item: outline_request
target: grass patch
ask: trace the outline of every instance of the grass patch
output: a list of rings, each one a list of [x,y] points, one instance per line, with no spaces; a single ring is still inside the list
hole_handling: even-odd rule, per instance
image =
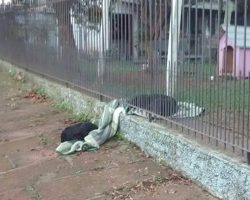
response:
[[[73,115],[73,119],[80,122],[80,121],[83,122],[90,122],[91,121],[91,117],[87,114],[83,113],[79,113],[81,114]]]
[[[242,111],[250,108],[250,100],[249,102],[250,94],[250,80],[220,80],[210,83],[198,83],[192,86],[186,86],[183,88],[178,88],[176,95],[177,99],[180,101],[194,102],[195,103],[206,108],[206,109],[210,111],[214,111],[220,109],[232,110],[241,112]]]
[[[68,102],[62,101],[60,102],[55,104],[55,107],[60,110],[63,111],[72,112],[73,109],[72,106],[70,106]]]
[[[205,63],[200,67],[202,67],[201,70],[202,75],[203,73],[203,78],[205,79],[209,79],[210,77],[215,75],[216,69],[216,64],[213,64]]]
[[[31,199],[34,200],[42,200],[43,199],[41,195],[35,187],[34,185],[30,185],[26,187],[26,191],[31,195]]]
[[[124,138],[121,132],[117,131],[117,132],[113,138],[113,139],[117,141],[121,141],[125,139]]]
[[[49,144],[48,143],[48,141],[46,137],[42,134],[40,135],[39,136],[40,144],[45,145]]]
[[[35,89],[35,92],[39,95],[43,97],[47,97],[47,94],[45,88],[41,87],[39,87]]]
[[[9,69],[9,73],[12,78],[14,78],[15,74],[16,76],[16,71],[11,69]]]
[[[91,114],[81,113],[75,114],[72,107],[68,102],[62,101],[62,102],[55,104],[56,109],[66,112],[70,114],[71,114],[70,120],[71,120],[75,122],[91,122],[93,117],[93,116],[89,115]]]

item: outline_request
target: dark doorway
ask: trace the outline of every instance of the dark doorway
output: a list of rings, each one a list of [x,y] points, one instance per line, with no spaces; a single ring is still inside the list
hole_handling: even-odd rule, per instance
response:
[[[224,51],[224,58],[223,73],[228,74],[232,74],[233,72],[233,54],[234,56],[233,48],[230,46],[229,46],[225,48]]]
[[[114,14],[112,15],[111,26],[111,49],[116,52],[114,52],[116,55],[119,54],[119,58],[123,59],[127,59],[131,58],[133,49],[132,46],[133,42],[132,41],[132,26],[133,28],[132,19],[132,15],[128,14]]]

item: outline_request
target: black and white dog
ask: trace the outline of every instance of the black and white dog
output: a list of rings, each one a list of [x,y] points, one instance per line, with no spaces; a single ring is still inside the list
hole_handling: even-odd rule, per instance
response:
[[[152,112],[156,114],[161,116],[166,117],[170,116],[176,113],[178,109],[178,105],[176,100],[172,97],[165,95],[161,94],[143,95],[145,94],[136,96],[130,100],[128,100],[128,103],[135,106]]]

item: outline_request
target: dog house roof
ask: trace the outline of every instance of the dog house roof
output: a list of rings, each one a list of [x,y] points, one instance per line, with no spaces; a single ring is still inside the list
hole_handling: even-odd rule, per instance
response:
[[[248,25],[247,27],[241,26],[235,26],[231,25],[227,26],[223,25],[222,27],[226,34],[227,31],[228,33],[228,40],[230,40],[235,45],[240,48],[245,48],[243,47],[250,48],[250,28]],[[237,38],[237,39],[234,38],[238,37]],[[246,43],[245,41],[246,38]]]

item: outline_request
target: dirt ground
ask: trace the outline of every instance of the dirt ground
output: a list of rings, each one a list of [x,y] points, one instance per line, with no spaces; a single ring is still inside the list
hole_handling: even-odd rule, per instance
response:
[[[59,155],[55,152],[55,148],[59,144],[60,134],[63,128],[67,126],[70,115],[62,111],[57,110],[51,101],[37,96],[22,89],[20,81],[14,80],[2,72],[0,72],[0,186],[0,200],[24,200],[28,199],[41,200],[99,200],[119,199],[164,200],[211,200],[216,199],[197,185],[186,179],[177,172],[159,163],[154,162],[152,158],[146,157],[138,148],[124,140],[114,139],[103,145],[99,151],[79,153],[66,157]]]

